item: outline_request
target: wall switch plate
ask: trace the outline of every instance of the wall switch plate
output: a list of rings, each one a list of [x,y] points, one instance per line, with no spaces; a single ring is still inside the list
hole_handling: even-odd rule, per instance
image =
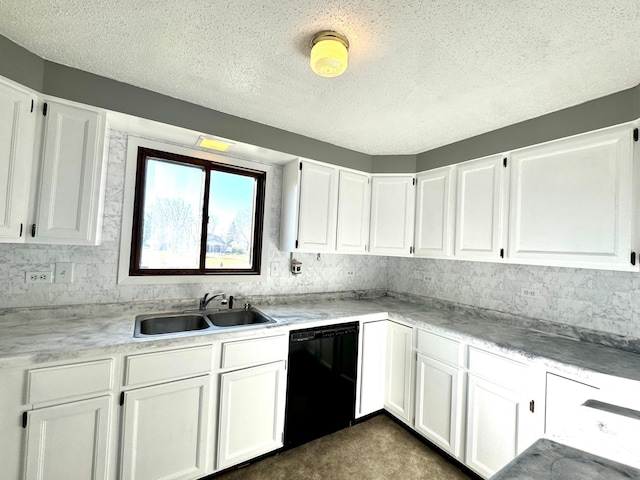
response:
[[[73,262],[59,262],[55,264],[55,283],[73,283]]]
[[[46,284],[51,283],[52,279],[52,273],[47,271],[48,272],[26,272],[26,280],[25,280],[27,284]]]
[[[279,276],[279,266],[278,262],[271,262],[270,265],[270,275],[271,277],[275,277]]]

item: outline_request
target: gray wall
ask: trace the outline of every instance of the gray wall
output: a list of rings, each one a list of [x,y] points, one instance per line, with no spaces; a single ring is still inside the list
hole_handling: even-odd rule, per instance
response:
[[[373,173],[416,173],[416,155],[386,155],[384,156],[373,156]]]
[[[640,117],[640,85],[635,87],[572,107],[480,135],[422,153],[417,156],[417,171],[422,171],[531,145],[634,120]]]
[[[11,41],[5,37],[0,35],[0,74],[14,81],[37,91],[41,92],[43,88],[44,70],[45,61],[41,58]]]
[[[371,171],[371,157],[367,155],[238,117],[220,112],[93,74],[50,62],[46,62],[43,93],[132,115],[215,135],[266,148],[360,170]]]

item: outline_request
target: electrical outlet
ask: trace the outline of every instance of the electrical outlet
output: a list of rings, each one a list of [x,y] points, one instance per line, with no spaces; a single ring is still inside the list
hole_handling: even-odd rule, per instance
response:
[[[538,288],[522,287],[521,290],[521,296],[529,298],[540,298],[540,292]]]
[[[73,283],[73,268],[74,264],[71,262],[59,262],[55,264],[55,283]]]
[[[26,272],[26,283],[31,284],[44,284],[51,283],[52,277],[51,272]]]

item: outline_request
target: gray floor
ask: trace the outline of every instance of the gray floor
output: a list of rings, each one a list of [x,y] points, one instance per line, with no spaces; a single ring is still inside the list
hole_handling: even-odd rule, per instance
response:
[[[406,431],[385,415],[379,415],[364,422],[280,454],[267,458],[243,468],[217,476],[215,480],[299,480],[345,480],[349,479],[368,480],[402,479],[423,480],[465,480],[474,478],[454,465]]]

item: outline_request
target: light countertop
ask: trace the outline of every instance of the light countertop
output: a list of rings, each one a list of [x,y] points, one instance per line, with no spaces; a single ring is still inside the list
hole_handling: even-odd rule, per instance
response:
[[[377,297],[358,300],[326,298],[320,301],[281,304],[255,305],[258,309],[278,321],[274,324],[228,329],[209,333],[142,338],[133,338],[135,315],[166,311],[180,311],[191,306],[183,303],[90,305],[61,308],[37,308],[12,310],[0,312],[0,368],[67,359],[89,354],[95,355],[134,351],[151,347],[170,347],[194,345],[202,342],[286,332],[292,328],[302,328],[345,321],[387,319],[396,320],[451,336],[478,346],[487,346],[513,356],[524,358],[533,363],[542,363],[561,371],[593,372],[640,381],[640,354],[610,348],[508,323],[485,312],[457,312],[390,297]]]

